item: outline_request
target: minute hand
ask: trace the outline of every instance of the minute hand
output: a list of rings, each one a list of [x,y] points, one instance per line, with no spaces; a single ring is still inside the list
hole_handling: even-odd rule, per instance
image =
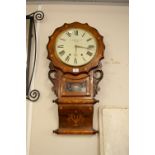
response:
[[[80,46],[79,45],[75,45],[75,48],[81,48],[86,49],[90,49],[92,48]]]

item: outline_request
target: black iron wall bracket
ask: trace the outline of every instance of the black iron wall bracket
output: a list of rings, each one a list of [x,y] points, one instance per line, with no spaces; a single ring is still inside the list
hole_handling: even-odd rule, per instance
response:
[[[31,85],[34,73],[35,66],[36,62],[37,54],[37,43],[36,39],[37,41],[36,31],[35,22],[38,21],[42,20],[44,17],[44,13],[41,11],[36,11],[28,15],[26,15],[26,19],[29,19],[30,20],[28,36],[27,51],[27,57],[26,74],[26,99],[27,99],[34,102],[38,100],[40,96],[40,92],[36,89],[31,90]],[[34,36],[34,54],[33,58],[31,57],[32,51],[32,39]],[[32,66],[30,66],[31,64],[32,61]],[[29,69],[32,68],[31,70]]]

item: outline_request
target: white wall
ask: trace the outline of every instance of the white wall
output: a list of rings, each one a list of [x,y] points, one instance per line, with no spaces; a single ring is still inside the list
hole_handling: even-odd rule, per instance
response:
[[[32,119],[32,125],[30,120],[28,126],[28,145],[28,149],[29,155],[99,155],[99,135],[77,135],[66,136],[64,135],[56,135],[52,133],[52,130],[56,129],[58,126],[57,105],[51,102],[56,97],[51,90],[52,84],[48,78],[49,64],[49,60],[47,60],[47,51],[46,46],[48,42],[48,37],[52,34],[56,27],[62,26],[65,22],[70,23],[76,21],[83,23],[87,23],[93,27],[94,27],[104,36],[104,40],[106,48],[105,53],[105,58],[103,62],[104,79],[101,81],[100,85],[101,89],[96,98],[100,100],[100,103],[95,106],[94,123],[94,127],[98,129],[98,107],[103,105],[107,108],[128,108],[128,6],[108,5],[109,4],[104,5],[78,4],[74,5],[73,3],[71,4],[55,4],[37,5],[27,4],[27,14],[28,14],[37,10],[41,10],[44,12],[45,16],[43,21],[37,23],[37,35],[38,39],[37,56],[37,62],[36,66],[35,75],[34,87],[40,90],[41,95],[39,100],[35,103],[33,105],[28,112],[28,117]],[[128,155],[128,149],[126,149],[126,154],[114,154],[117,155]],[[127,122],[123,125],[125,126],[129,123]],[[106,155],[112,155],[107,153],[106,153]]]

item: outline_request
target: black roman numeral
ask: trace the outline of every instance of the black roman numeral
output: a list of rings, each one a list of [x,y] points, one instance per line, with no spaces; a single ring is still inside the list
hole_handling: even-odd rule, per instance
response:
[[[94,45],[90,45],[89,44],[88,49],[90,49],[94,48]]]
[[[89,51],[88,50],[86,54],[90,56],[92,56],[93,53],[92,53]]]
[[[65,51],[63,50],[58,53],[62,56],[65,54]]]
[[[70,59],[70,55],[68,55],[65,59],[65,60],[67,63]]]
[[[91,40],[92,40],[92,38],[88,38],[90,39],[87,39],[87,42]]]
[[[65,33],[69,36],[67,37],[71,37],[71,33],[69,32]]]
[[[75,30],[74,33],[77,37],[78,35],[78,30]]]
[[[81,54],[83,60],[86,61],[86,60],[83,56],[83,54]]]
[[[82,36],[83,38],[86,33],[85,31]]]
[[[65,45],[59,45],[56,47],[61,48],[65,47],[63,46]]]

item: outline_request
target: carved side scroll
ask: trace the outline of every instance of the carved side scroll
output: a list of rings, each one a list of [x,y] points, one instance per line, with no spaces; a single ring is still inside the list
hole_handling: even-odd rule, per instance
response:
[[[50,70],[49,69],[48,76],[49,78],[53,84],[53,85],[52,89],[56,96],[58,96],[58,89],[55,88],[57,88],[58,80],[57,76],[58,76],[57,70],[55,69],[52,63],[52,61],[49,66]]]
[[[101,62],[95,70],[94,69],[93,76],[93,82],[94,92],[94,96],[97,95],[97,94],[100,89],[100,87],[98,85],[101,80],[102,80],[103,76],[104,75],[102,69],[101,71],[102,66]]]

